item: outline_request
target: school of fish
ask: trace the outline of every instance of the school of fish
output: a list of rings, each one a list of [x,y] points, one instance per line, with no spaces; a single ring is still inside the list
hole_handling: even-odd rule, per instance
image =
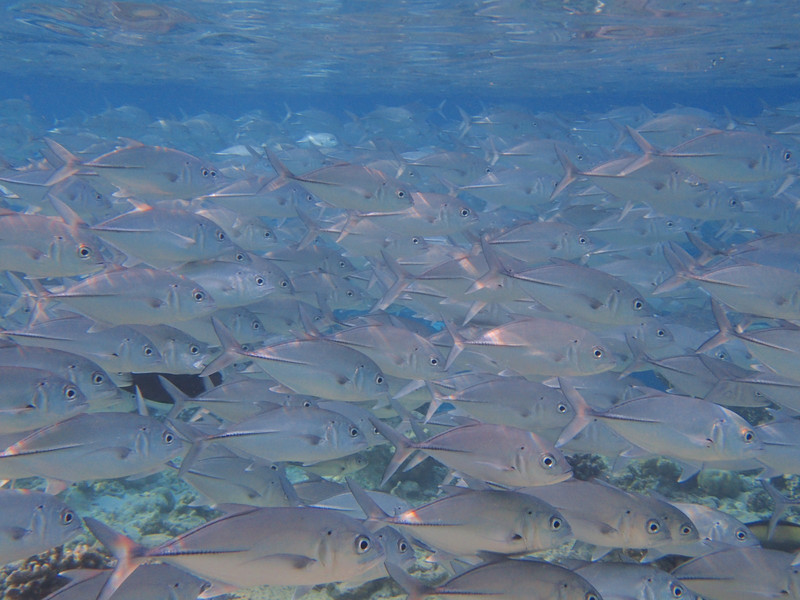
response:
[[[1,128],[26,133],[0,137],[0,482],[0,567],[92,533],[116,560],[114,569],[65,573],[71,582],[47,597],[60,600],[203,599],[260,586],[293,586],[297,598],[316,585],[392,578],[412,600],[470,595],[507,600],[800,599],[800,554],[768,548],[714,497],[697,490],[695,476],[716,472],[761,481],[776,504],[769,535],[792,500],[783,493],[800,474],[800,106],[787,104],[746,120],[685,107],[654,113],[643,107],[620,108],[600,114],[543,114],[501,105],[472,115],[451,104],[384,107],[340,117],[315,108],[274,117],[258,110],[234,118],[211,114],[159,121],[128,105],[47,125],[31,117],[23,101],[3,103]],[[155,545],[103,514],[79,514],[62,500],[69,485],[158,474],[179,477],[222,516]],[[675,465],[668,485],[636,492],[608,481],[654,459]],[[604,468],[588,480],[581,466],[590,457],[602,457]],[[430,562],[449,576],[433,581],[418,572]],[[422,479],[416,466],[430,457],[437,466]]]

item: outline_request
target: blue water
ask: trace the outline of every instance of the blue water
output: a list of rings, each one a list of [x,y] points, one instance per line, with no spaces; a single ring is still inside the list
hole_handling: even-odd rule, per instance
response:
[[[329,156],[356,163],[368,142],[381,143],[383,134],[402,151],[436,147],[469,153],[483,161],[494,144],[506,149],[527,136],[480,132],[479,120],[499,107],[519,109],[521,115],[545,115],[544,124],[558,123],[565,139],[587,121],[595,125],[615,118],[615,109],[634,112],[643,106],[655,115],[677,107],[708,110],[718,128],[734,122],[747,129],[752,118],[790,105],[780,116],[797,119],[800,96],[800,4],[795,0],[541,0],[327,0],[294,2],[189,0],[152,3],[99,0],[0,2],[0,101],[25,101],[0,104],[0,134],[12,141],[0,143],[0,157],[17,167],[42,158],[43,137],[63,135],[67,146],[82,133],[100,135],[107,145],[92,156],[111,150],[117,136],[149,135],[148,144],[171,145],[215,162],[234,174],[272,174],[264,161],[243,166],[249,158],[213,154],[244,140],[256,146],[275,139],[251,139],[231,121],[251,111],[261,111],[263,123],[282,129],[280,143],[290,146],[306,133],[316,133],[314,119],[289,117],[313,108],[334,115],[319,131],[340,130],[379,107],[404,107],[423,124],[417,138],[385,121],[377,139],[348,137]],[[181,500],[192,493],[173,473],[162,474],[149,479],[94,488],[80,484],[67,492],[81,509],[99,516],[158,486]],[[679,499],[705,500],[743,518],[765,518],[769,503],[750,472],[743,486],[749,496],[720,498],[693,482],[678,486],[671,471],[658,484]],[[677,324],[712,334],[715,326],[706,297],[692,288],[695,295],[658,305]],[[771,230],[765,217],[748,230],[744,221],[721,233],[721,220],[695,224],[706,241],[718,249]],[[642,152],[629,140],[602,139],[599,125],[585,143],[598,153],[582,170],[622,155]],[[732,184],[765,211],[777,206],[796,216],[791,195],[769,204],[782,179],[765,177],[764,187]],[[520,218],[546,216],[551,208],[571,208],[566,194],[553,206],[544,202],[529,212],[507,207],[486,219],[486,232]],[[404,484],[418,477],[417,500],[433,496],[444,469],[428,466],[405,476]],[[295,221],[272,220],[283,243],[297,242],[305,232]],[[152,373],[138,376],[151,400],[167,401]],[[170,532],[187,529],[210,517],[210,509],[199,509]],[[115,109],[124,105],[145,111],[127,128]],[[446,192],[443,180],[425,174],[423,191]],[[665,389],[665,380],[646,370],[638,381]],[[339,319],[367,312],[366,306],[336,308]],[[797,232],[797,222],[774,217],[781,233]],[[466,205],[481,212],[492,204],[467,194]],[[757,361],[733,349],[734,362],[746,367]],[[167,127],[204,114],[186,131]],[[797,152],[797,136],[783,136],[780,141]],[[466,120],[472,120],[473,135],[457,135]],[[392,312],[419,316],[399,301]],[[646,466],[648,486],[656,479],[654,463]],[[611,259],[600,253],[589,265],[595,268]],[[580,184],[570,189],[574,199],[591,186]],[[371,465],[370,477],[379,480],[382,465]],[[697,255],[682,236],[671,239]],[[453,243],[467,249],[473,240],[464,237]],[[211,114],[228,118],[218,130]],[[591,211],[571,213],[579,224]],[[95,152],[90,141],[74,152]],[[200,139],[206,120],[213,135]],[[383,293],[373,287],[370,304]],[[388,461],[388,449],[374,455]],[[125,515],[113,526],[127,526]],[[623,209],[612,201],[608,212]],[[359,267],[371,267],[361,256]]]

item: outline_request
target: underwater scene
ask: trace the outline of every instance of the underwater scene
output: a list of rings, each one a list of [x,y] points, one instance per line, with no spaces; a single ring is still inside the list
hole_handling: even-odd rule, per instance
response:
[[[0,1],[0,600],[378,600],[475,597],[487,600],[800,600],[800,183],[800,5],[788,0],[452,0],[164,1]]]

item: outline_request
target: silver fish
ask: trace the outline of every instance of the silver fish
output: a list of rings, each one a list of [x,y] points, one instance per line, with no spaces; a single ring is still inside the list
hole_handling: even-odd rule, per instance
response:
[[[68,542],[82,531],[81,521],[77,514],[62,501],[52,495],[36,491],[12,490],[0,489],[0,556],[0,566],[50,549]]]
[[[3,390],[0,400],[0,434],[29,431],[52,424],[81,412],[87,411],[90,405],[78,386],[54,373],[37,368],[0,366],[0,378]]]
[[[253,350],[244,350],[221,324],[215,320],[215,328],[225,350],[223,354],[208,366],[201,375],[212,374],[230,364],[240,356],[252,359],[268,374],[285,386],[299,394],[315,396],[332,400],[353,401],[366,401],[386,397],[388,389],[384,376],[379,367],[367,356],[357,351],[327,340],[314,338],[289,340]]]
[[[595,562],[575,569],[576,573],[583,577],[597,589],[602,595],[604,600],[675,600],[679,598],[683,600],[696,600],[697,596],[682,582],[664,571],[651,566],[643,565],[607,562]]]
[[[47,299],[63,302],[76,310],[101,322],[113,324],[135,324],[156,325],[168,322],[186,320],[210,315],[216,308],[213,298],[198,284],[186,278],[165,271],[137,267],[110,271],[95,275],[70,286],[64,291],[45,294]]]
[[[163,564],[146,564],[135,570],[111,596],[111,600],[194,600],[209,586],[207,582],[178,568]],[[77,569],[58,573],[70,580],[68,584],[47,596],[45,600],[83,600],[97,597],[113,574],[112,569]]]
[[[502,490],[476,490],[448,487],[449,495],[391,516],[382,511],[365,491],[348,479],[351,491],[370,519],[395,527],[448,556],[476,559],[482,551],[505,555],[524,554],[558,546],[570,538],[570,526],[559,511],[545,502],[526,494]]]
[[[548,485],[571,478],[572,470],[564,456],[548,442],[531,432],[512,427],[481,423],[470,424],[452,428],[423,441],[413,442],[378,419],[373,419],[373,424],[395,447],[395,453],[385,470],[381,485],[385,484],[403,462],[417,450],[426,456],[430,456],[449,467],[472,477],[510,487]],[[407,469],[415,465],[419,461],[413,461]]]
[[[6,480],[38,476],[48,480],[48,484],[54,491],[71,482],[123,477],[136,474],[159,472],[165,468],[165,463],[183,452],[183,444],[176,435],[156,419],[133,413],[83,413],[31,432],[0,452],[0,478]]]
[[[550,600],[556,598],[560,600],[602,600],[600,593],[586,580],[575,572],[548,562],[529,560],[505,560],[477,566],[435,587],[427,587],[387,561],[386,567],[391,577],[401,585],[408,594],[409,600],[421,600],[433,596],[448,598],[462,598],[466,596],[478,595],[486,600]]]
[[[119,561],[116,571],[97,599],[106,600],[138,565],[148,560],[160,560],[187,570],[196,575],[228,589],[267,585],[294,585],[307,586],[345,580],[359,575],[383,560],[384,552],[377,538],[358,521],[334,511],[303,507],[268,507],[247,509],[215,519],[152,549],[145,548],[117,533],[96,519],[86,518],[86,525],[107,547],[114,550]]]

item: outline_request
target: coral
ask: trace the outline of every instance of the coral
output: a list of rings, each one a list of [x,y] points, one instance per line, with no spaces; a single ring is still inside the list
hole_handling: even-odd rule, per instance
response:
[[[71,569],[84,568],[96,569],[109,567],[110,563],[108,558],[86,544],[81,544],[69,549],[60,546],[30,558],[21,563],[15,563],[0,570],[0,590],[2,600],[37,600],[46,596],[65,584],[66,580],[58,576],[59,572]]]

